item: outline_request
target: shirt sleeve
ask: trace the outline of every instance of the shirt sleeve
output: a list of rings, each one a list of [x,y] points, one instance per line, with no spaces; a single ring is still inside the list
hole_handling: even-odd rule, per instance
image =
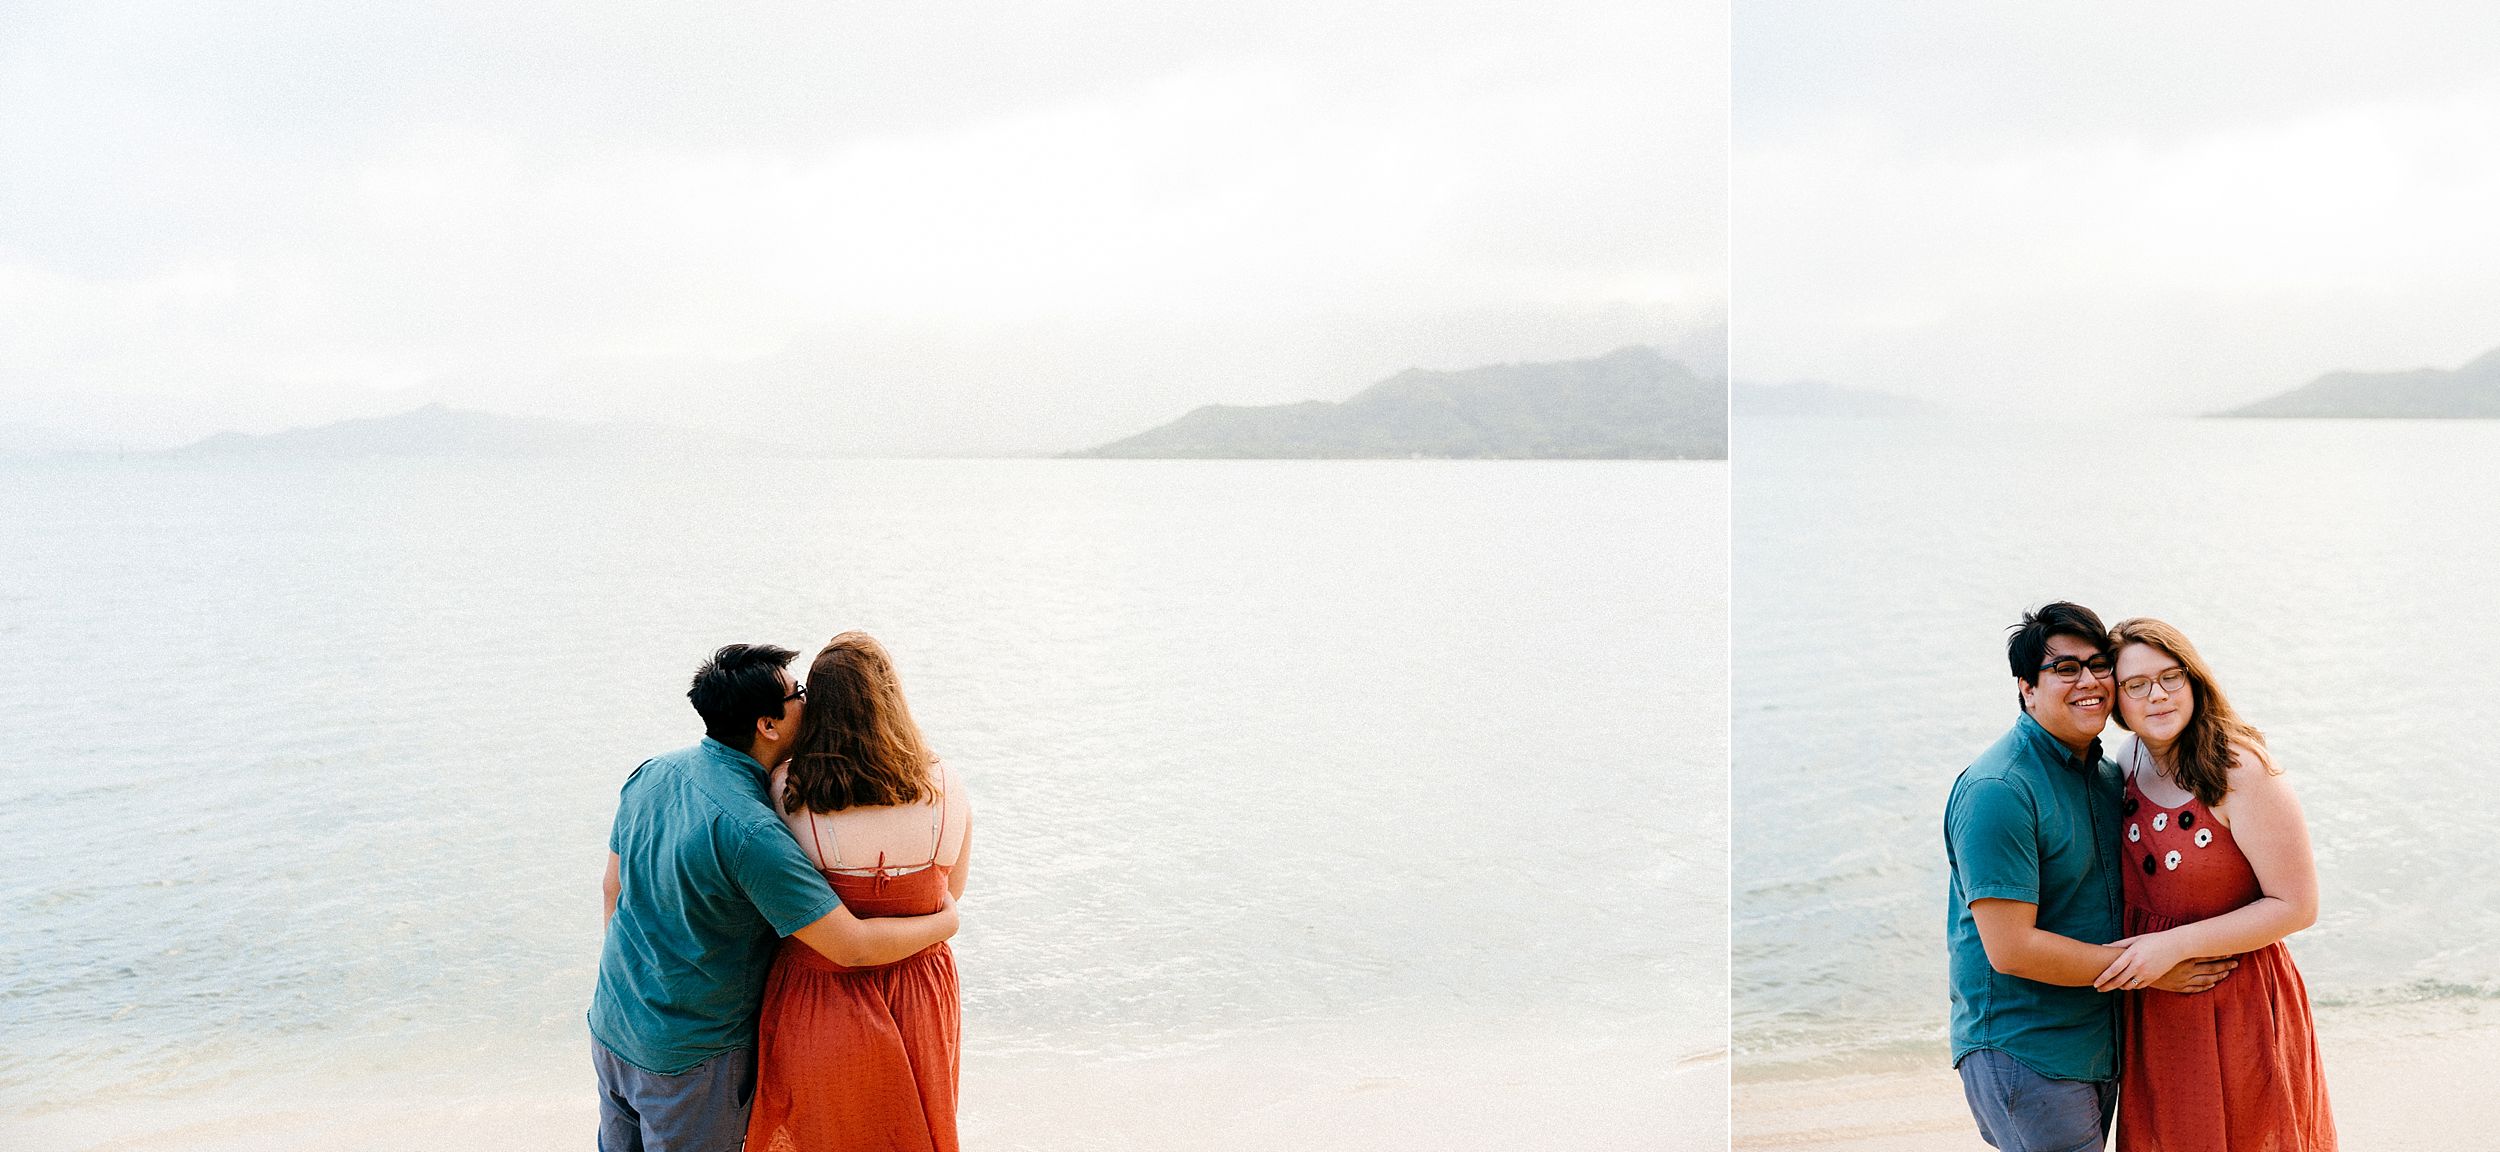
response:
[[[620,787],[616,812],[612,819],[608,846],[612,854],[623,855],[623,834],[627,807],[625,797],[650,761],[646,760],[634,770]]]
[[[841,901],[783,826],[777,822],[748,824],[742,831],[742,842],[732,859],[735,883],[780,936],[786,937],[837,909]]]
[[[2038,904],[2040,896],[2040,869],[2036,812],[2024,791],[2003,779],[1965,781],[1948,804],[1946,834],[1963,901],[2002,899]]]

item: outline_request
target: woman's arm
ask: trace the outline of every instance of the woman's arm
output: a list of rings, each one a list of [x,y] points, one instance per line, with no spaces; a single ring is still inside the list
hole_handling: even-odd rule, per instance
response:
[[[2181,957],[2240,954],[2265,947],[2315,923],[2318,910],[2318,885],[2312,849],[2302,810],[2287,780],[2274,772],[2261,752],[2238,747],[2229,777],[2227,827],[2255,872],[2262,896],[2226,914],[2126,941],[2126,952],[2095,980],[2095,988],[2143,987]]]
[[[948,885],[953,898],[960,900],[966,889],[969,866],[973,811],[961,777],[952,766],[940,761],[937,766],[944,775],[942,784],[949,798],[959,807],[962,823],[960,837],[957,841],[957,851],[948,865]]]
[[[949,888],[953,898],[960,899],[965,891],[969,866],[972,825],[970,813],[967,809],[962,839],[956,858],[949,871]]]

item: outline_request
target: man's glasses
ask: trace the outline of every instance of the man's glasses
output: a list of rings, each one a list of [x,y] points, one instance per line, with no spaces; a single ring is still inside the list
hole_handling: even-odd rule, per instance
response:
[[[806,690],[803,684],[794,684],[791,692],[783,698],[783,703],[786,704],[792,701],[803,701],[806,696]]]
[[[2120,684],[2120,688],[2128,697],[2139,699],[2147,697],[2152,686],[2157,682],[2166,694],[2177,695],[2183,690],[2187,682],[2187,675],[2182,667],[2173,667],[2151,677],[2140,676],[2128,678]]]
[[[2061,657],[2042,665],[2039,669],[2069,683],[2079,681],[2087,671],[2096,679],[2106,678],[2112,674],[2113,662],[2108,655],[2097,655],[2087,660],[2081,660],[2071,657]]]

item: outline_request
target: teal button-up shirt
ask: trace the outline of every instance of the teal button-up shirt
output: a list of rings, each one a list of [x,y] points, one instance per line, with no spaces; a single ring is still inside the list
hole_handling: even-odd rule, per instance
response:
[[[590,1032],[617,1057],[646,1071],[673,1076],[717,1055],[753,1044],[762,995],[778,940],[832,912],[841,903],[769,805],[767,769],[751,757],[708,737],[698,745],[653,758],[641,765],[622,787],[609,845],[620,858],[621,894],[606,933],[589,1019]]]
[[[1956,1066],[1971,1050],[1999,1049],[2047,1078],[2092,1081],[2117,1077],[2118,997],[2086,987],[2057,986],[1998,973],[1988,961],[1969,904],[1976,899],[2002,899],[2034,903],[2040,929],[2090,943],[2108,943],[2122,936],[2121,866],[2117,838],[2124,781],[2116,764],[2102,757],[2097,740],[2081,759],[2026,714],[1956,779],[1946,808],[1944,828],[1950,876],[1947,936],[1950,969],[1952,1055]]]

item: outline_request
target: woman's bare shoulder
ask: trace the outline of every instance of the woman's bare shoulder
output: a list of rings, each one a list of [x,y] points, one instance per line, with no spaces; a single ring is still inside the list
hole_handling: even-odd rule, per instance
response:
[[[2252,777],[2270,777],[2282,775],[2283,769],[2263,744],[2236,740],[2229,743],[2232,761],[2227,774],[2235,787]]]
[[[2257,808],[2278,812],[2297,812],[2297,802],[2291,783],[2284,777],[2282,769],[2262,744],[2233,741],[2231,746],[2233,761],[2227,775],[2226,805],[2236,811]],[[2224,823],[2230,827],[2231,820],[2226,816]],[[2217,815],[2226,814],[2218,808]]]

